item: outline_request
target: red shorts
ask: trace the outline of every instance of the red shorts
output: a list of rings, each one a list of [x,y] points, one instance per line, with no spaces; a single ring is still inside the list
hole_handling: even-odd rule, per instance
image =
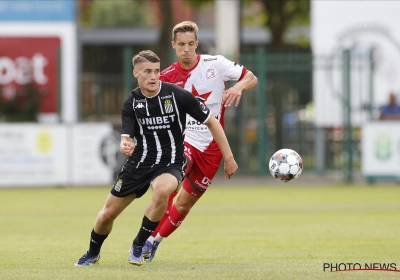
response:
[[[220,166],[222,158],[222,154],[220,150],[215,151],[211,152],[206,150],[207,151],[202,152],[198,150],[189,144],[185,142],[185,154],[188,161],[187,166],[185,172],[185,179],[183,183],[183,187],[187,192],[196,197],[201,197],[207,189],[218,170]]]

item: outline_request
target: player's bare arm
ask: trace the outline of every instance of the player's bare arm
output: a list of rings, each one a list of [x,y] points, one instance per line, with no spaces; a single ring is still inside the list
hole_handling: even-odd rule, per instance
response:
[[[120,152],[125,155],[129,156],[133,153],[135,146],[133,139],[127,136],[121,136],[120,148]]]
[[[232,152],[229,145],[228,141],[221,125],[215,117],[212,114],[206,123],[205,123],[211,132],[215,141],[216,141],[222,153],[224,160],[224,170],[226,178],[230,179],[232,175],[237,171],[238,166],[235,160]]]
[[[225,108],[231,106],[236,100],[235,106],[239,105],[242,94],[242,92],[249,89],[253,87],[258,83],[258,79],[257,78],[251,71],[247,70],[246,73],[240,81],[238,82],[232,87],[228,89],[224,92],[222,103],[225,104]]]

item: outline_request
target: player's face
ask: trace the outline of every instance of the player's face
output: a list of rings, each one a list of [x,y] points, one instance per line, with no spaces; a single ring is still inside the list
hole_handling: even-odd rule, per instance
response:
[[[160,63],[143,62],[138,64],[134,66],[133,74],[138,81],[139,86],[143,93],[148,96],[152,96],[158,93],[159,89]]]
[[[172,41],[172,47],[175,49],[178,59],[183,66],[194,66],[190,64],[195,64],[197,61],[197,57],[196,50],[198,45],[198,41],[196,40],[195,33],[191,32],[187,32],[183,33],[181,32],[176,34],[176,38],[175,41]]]

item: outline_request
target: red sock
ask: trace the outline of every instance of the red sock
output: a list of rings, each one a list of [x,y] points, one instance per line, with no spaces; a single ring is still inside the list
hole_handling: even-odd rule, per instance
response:
[[[174,198],[177,194],[177,193],[175,190],[170,196],[168,200],[168,203],[167,208],[165,213],[161,219],[157,227],[153,232],[151,235],[151,236],[155,237],[160,230],[160,229],[166,220],[167,220],[172,207]]]
[[[161,227],[159,231],[160,235],[163,237],[167,237],[179,227],[183,221],[185,219],[186,215],[181,215],[177,210],[175,206],[176,205],[173,205],[170,211],[170,213],[168,219]]]

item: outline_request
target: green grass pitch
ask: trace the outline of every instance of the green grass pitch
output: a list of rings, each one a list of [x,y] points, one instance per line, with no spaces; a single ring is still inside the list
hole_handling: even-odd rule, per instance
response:
[[[395,263],[396,269],[400,271],[400,187],[380,185],[374,186],[313,186],[309,187],[283,183],[275,186],[238,186],[232,187],[213,185],[192,211],[181,227],[161,244],[154,261],[139,267],[130,265],[127,260],[130,245],[139,228],[145,206],[150,198],[151,190],[142,198],[133,202],[115,222],[113,231],[102,247],[100,264],[89,267],[75,267],[74,263],[88,248],[89,236],[96,214],[102,207],[109,192],[109,187],[85,188],[0,189],[0,279],[213,279],[400,279],[400,272],[371,271],[333,272],[323,271],[323,263]]]

